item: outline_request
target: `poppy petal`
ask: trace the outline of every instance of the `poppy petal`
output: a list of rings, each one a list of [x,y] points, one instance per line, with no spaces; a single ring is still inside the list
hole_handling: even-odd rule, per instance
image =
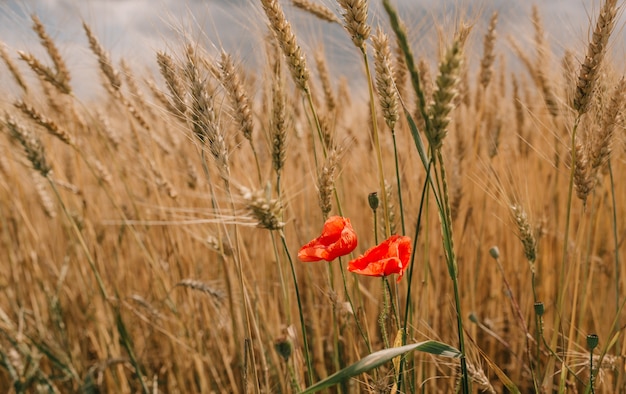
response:
[[[411,245],[410,238],[405,236],[393,235],[382,243],[369,249],[361,256],[349,262],[348,266],[348,270],[358,274],[370,276],[385,276],[393,274],[398,274],[398,281],[400,281],[408,264],[411,253]]]
[[[338,216],[331,216],[325,223],[321,235],[303,246],[298,253],[298,258],[304,262],[310,262],[324,260],[331,261],[338,257],[348,254],[356,248],[357,244],[357,237],[355,232],[352,227],[349,219]]]

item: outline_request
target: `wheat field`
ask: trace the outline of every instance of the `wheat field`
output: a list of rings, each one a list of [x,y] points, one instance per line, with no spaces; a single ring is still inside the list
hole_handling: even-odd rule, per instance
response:
[[[609,393],[626,392],[625,280],[626,188],[619,180],[625,164],[626,92],[624,61],[611,55],[623,2],[603,0],[590,18],[588,41],[557,55],[551,50],[540,11],[532,7],[530,46],[501,34],[497,12],[487,18],[458,17],[452,29],[441,29],[433,54],[414,50],[411,29],[389,0],[374,18],[368,0],[338,0],[333,8],[311,0],[260,0],[255,3],[263,64],[250,68],[219,46],[205,47],[188,36],[153,55],[151,73],[124,60],[115,62],[89,23],[82,23],[89,53],[97,63],[90,72],[99,94],[80,99],[60,40],[53,39],[36,14],[29,21],[40,48],[11,48],[0,42],[1,72],[11,80],[1,88],[0,136],[0,391],[11,393],[197,393],[298,393],[314,385],[328,392],[494,393],[509,392]],[[315,24],[343,26],[348,42],[344,49],[363,73],[357,84],[327,57],[323,47],[302,41],[282,7],[290,7]]]

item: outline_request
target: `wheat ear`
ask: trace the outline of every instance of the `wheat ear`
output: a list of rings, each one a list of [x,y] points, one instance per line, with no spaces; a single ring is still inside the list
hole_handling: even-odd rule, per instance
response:
[[[337,16],[328,8],[321,4],[316,3],[312,1],[306,0],[292,0],[292,3],[295,7],[305,11],[315,16],[320,19],[328,22],[341,24],[341,22]]]
[[[19,69],[8,54],[6,47],[4,43],[0,42],[0,57],[3,60],[9,71],[17,83],[24,91],[24,92],[28,92],[28,87]]]
[[[492,77],[493,71],[493,64],[495,59],[494,50],[496,35],[496,28],[498,17],[498,13],[497,11],[492,14],[487,33],[484,38],[483,51],[483,56],[481,60],[481,64],[479,81],[483,88],[487,87]]]
[[[391,59],[391,53],[387,36],[379,27],[372,38],[374,53],[376,77],[376,86],[385,121],[389,128],[393,130],[399,118],[399,97],[393,79],[394,71]]]
[[[596,83],[599,75],[600,67],[604,58],[608,41],[614,27],[617,13],[617,0],[606,0],[603,5],[595,25],[592,37],[587,48],[585,59],[580,68],[573,101],[573,108],[580,114],[587,112]]]
[[[344,9],[342,14],[344,21],[344,26],[350,35],[355,46],[362,49],[364,48],[364,43],[369,37],[371,30],[370,26],[367,24],[368,12],[368,0],[338,0],[338,4]]]
[[[101,70],[107,79],[108,82],[115,91],[119,91],[122,84],[119,72],[113,68],[109,54],[104,49],[89,26],[83,21],[83,27],[89,42],[89,47],[98,59],[99,65]]]
[[[309,77],[309,72],[303,51],[297,43],[296,38],[292,30],[291,25],[287,20],[281,7],[277,0],[261,0],[262,6],[268,18],[271,28],[286,59],[294,81],[299,88],[305,92],[309,91],[308,83]]]
[[[254,127],[253,118],[251,108],[250,100],[245,90],[238,72],[235,67],[232,57],[226,52],[222,52],[219,64],[220,75],[220,79],[225,88],[234,109],[234,117],[244,137],[252,144],[252,135]]]
[[[167,106],[170,110],[171,113],[173,107],[176,111],[172,113],[176,115],[184,115],[187,109],[187,106],[185,102],[185,91],[183,82],[180,76],[180,72],[179,67],[177,67],[170,55],[163,52],[157,52],[157,62],[159,66],[160,72],[164,79],[167,87],[170,93],[172,102],[166,99]],[[163,96],[159,95],[157,98],[161,101],[163,101]]]

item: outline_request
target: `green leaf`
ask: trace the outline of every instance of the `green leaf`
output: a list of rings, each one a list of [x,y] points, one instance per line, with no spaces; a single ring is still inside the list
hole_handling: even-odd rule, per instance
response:
[[[461,357],[461,353],[456,349],[443,343],[435,341],[426,341],[419,343],[396,347],[375,352],[365,357],[353,364],[339,371],[325,379],[311,386],[302,392],[301,394],[313,393],[326,388],[331,387],[353,377],[375,368],[405,353],[417,350],[423,352],[446,357],[457,358]]]

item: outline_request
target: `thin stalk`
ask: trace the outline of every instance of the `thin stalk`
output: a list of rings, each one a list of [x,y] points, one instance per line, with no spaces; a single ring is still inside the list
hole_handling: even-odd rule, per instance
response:
[[[528,362],[534,389],[537,394],[539,392],[539,388],[534,370],[532,361],[530,341],[529,342],[530,335],[528,331],[526,321],[522,313],[518,303],[516,299],[513,295],[513,291],[505,275],[504,269],[500,260],[499,256],[494,257],[498,268],[502,276],[503,281],[508,292],[510,296],[510,300],[514,310],[517,315],[520,324],[524,332],[527,356],[528,356]]]
[[[541,377],[541,338],[543,334],[541,333],[542,328],[540,325],[539,315],[535,314],[535,329],[536,333],[535,337],[536,349],[536,371],[537,369],[536,375]],[[533,272],[531,276],[532,287],[534,303],[533,305],[536,306],[539,304],[537,298],[535,287],[535,273]]]
[[[332,301],[333,343],[334,347],[333,356],[333,360],[336,371],[339,371],[341,368],[339,357],[339,332],[337,314],[337,300],[335,288],[334,283],[334,275],[331,262],[328,262],[327,264],[329,279],[329,284],[331,293]],[[343,391],[339,387],[340,392]]]
[[[371,345],[368,337],[359,320],[356,315],[356,311],[347,286],[347,281],[345,273],[343,266],[342,257],[337,258],[339,261],[340,271],[342,275],[343,284],[344,286],[345,294],[352,310],[352,313],[355,319],[356,324],[357,328],[365,343],[368,350],[368,354],[372,353]]]
[[[410,265],[409,263],[408,281],[404,319],[402,327],[402,346],[406,345],[408,329],[408,323],[410,319],[411,301],[411,295],[413,272],[414,263],[417,249],[418,238],[420,231],[423,208],[424,208],[429,185],[428,179],[429,181],[430,164],[428,165],[426,177],[424,181],[424,185],[422,188],[422,193],[420,201],[415,232],[415,238],[414,236]],[[399,378],[398,387],[402,391],[402,384],[404,381],[403,376],[403,372],[406,361],[406,357],[402,357],[398,374]]]
[[[285,311],[285,315],[289,324],[292,322],[291,317],[291,306],[284,274],[280,256],[275,238],[273,232],[270,232],[270,236],[275,257],[278,265],[279,277],[285,305],[284,307]],[[277,172],[276,189],[276,194],[280,199],[281,193],[281,171]]]
[[[612,203],[612,224],[614,247],[614,264],[616,308],[616,316],[619,316],[620,306],[620,293],[619,288],[621,276],[619,253],[619,243],[617,225],[618,227],[617,218],[617,212],[614,177],[610,156],[607,162],[610,180],[610,187]],[[616,344],[616,354],[621,354],[621,350],[619,340]],[[620,369],[618,373],[621,378],[622,369]]]
[[[324,158],[328,157],[327,156],[327,147],[325,146],[324,139],[322,133],[321,126],[317,112],[314,105],[312,95],[311,93],[307,88],[306,93],[306,98],[314,120],[315,127],[317,131],[319,139],[323,149]]]
[[[310,355],[305,323],[304,318],[303,311],[299,289],[294,263],[288,248],[284,233],[281,229],[279,233],[284,249],[289,261],[291,269],[298,306],[299,311],[299,315],[301,326],[301,331],[303,339],[303,343],[309,381],[309,385],[313,383],[313,370],[312,363]]]
[[[228,298],[231,322],[233,332],[239,332],[239,324],[237,318],[235,303],[236,297],[235,298],[234,287],[229,273],[230,268],[226,263],[226,259],[223,250],[223,235],[221,226],[217,226],[219,244],[221,249],[219,254],[221,263],[224,271],[224,277],[226,286],[226,290],[229,296]],[[214,184],[212,181],[206,159],[205,149],[201,149],[201,162],[204,174],[208,182],[210,193],[212,210],[219,214],[220,211],[218,206],[214,189]],[[239,336],[235,335],[234,338],[236,348],[239,348]]]
[[[250,145],[252,150],[255,162],[257,173],[259,184],[263,183],[262,182],[262,178],[260,164],[258,157],[257,151],[252,141],[250,141]]]
[[[243,311],[242,315],[245,326],[245,334],[247,336],[244,340],[244,364],[245,366],[247,361],[246,352],[247,349],[246,344],[251,347],[252,333],[252,326],[250,316],[249,314],[250,304],[244,281],[244,277],[243,266],[241,256],[241,247],[239,230],[236,224],[234,228],[236,251],[233,255],[237,270],[243,303]],[[257,392],[261,391],[258,385],[259,380],[256,367],[255,353],[251,351],[249,353],[252,360],[253,371],[255,379]],[[226,184],[226,188],[230,199],[232,212],[235,212],[235,204],[231,193],[229,184]],[[229,237],[227,232],[226,235]]]
[[[399,308],[396,304],[397,299],[398,300],[399,300],[398,287],[397,285],[394,286],[395,292],[392,289],[390,282],[386,279],[386,287],[390,297],[390,304],[393,317],[394,317],[395,327],[400,327]],[[395,296],[396,301],[395,302],[393,298],[393,293],[395,293],[396,297]]]
[[[383,303],[382,309],[379,316],[378,322],[381,330],[381,334],[385,348],[390,348],[389,342],[388,335],[386,327],[386,322],[388,317],[389,307],[389,301],[387,293],[387,280],[385,276],[383,276],[382,279]]]
[[[395,129],[392,129],[392,134],[394,153],[394,158],[396,175],[397,185],[398,192],[399,206],[401,221],[402,235],[406,235],[405,221],[403,203],[401,183],[399,168],[399,163],[397,147]]]
[[[426,129],[430,129],[430,118],[427,113],[426,106],[426,100],[420,83],[419,74],[415,65],[414,57],[410,48],[406,32],[398,16],[396,9],[391,4],[389,0],[383,0],[383,5],[389,17],[392,29],[396,35],[399,44],[405,57],[406,66],[410,76],[413,88],[418,98],[418,104],[421,115],[425,122]]]
[[[95,277],[102,297],[105,301],[109,299],[105,286],[96,266],[95,262],[87,246],[83,236],[78,227],[73,217],[69,213],[62,199],[54,181],[49,174],[44,177],[49,183],[66,217],[70,223],[70,225],[87,259],[89,265]]]
[[[565,292],[565,271],[568,254],[569,235],[570,229],[572,205],[574,185],[575,164],[577,159],[576,154],[576,136],[579,123],[582,115],[578,115],[574,122],[571,138],[571,150],[570,171],[568,187],[568,191],[566,205],[566,211],[564,235],[561,266],[559,276],[559,282],[557,295],[556,312],[554,315],[554,331],[549,348],[552,349],[556,346],[561,328],[561,320],[563,305],[563,296]],[[560,384],[561,389],[564,383],[562,376]],[[554,366],[552,364],[547,372]],[[565,366],[564,362],[561,363]]]
[[[577,159],[576,154],[576,137],[578,126],[582,117],[579,114],[574,123],[571,139],[571,151],[570,172],[568,188],[568,195],[567,199],[565,225],[563,247],[561,266],[559,281],[559,291],[557,297],[557,308],[558,313],[555,314],[557,320],[562,310],[562,306],[564,290],[563,286],[564,284],[565,270],[568,254],[569,232],[570,228],[573,194],[574,182],[575,164]],[[560,331],[555,328],[555,332]]]
[[[621,270],[620,271],[619,256],[619,242],[617,230],[617,215],[614,176],[613,172],[610,157],[607,163],[610,179],[610,187],[612,202],[612,224],[614,247],[614,251],[615,287],[616,315],[619,311],[620,295],[619,286]],[[620,354],[618,347],[618,354]]]
[[[288,323],[291,323],[291,310],[290,301],[288,296],[286,283],[282,265],[278,249],[275,238],[274,239],[273,233],[270,232],[270,237],[272,241],[272,245],[275,256],[277,260],[277,264],[278,268],[280,284],[281,286],[284,304],[284,312]]]
[[[469,394],[469,375],[467,365],[462,317],[462,310],[460,293],[458,283],[458,269],[454,249],[450,203],[445,168],[441,149],[436,149],[436,159],[439,165],[438,167],[440,171],[438,178],[443,189],[443,209],[440,209],[440,213],[444,237],[444,247],[446,251],[448,267],[453,284],[455,302],[455,306],[457,314],[457,325],[459,345],[459,350],[462,355],[460,361],[462,378],[461,385],[463,394]]]
[[[382,201],[383,216],[385,223],[385,239],[391,235],[387,198],[385,190],[385,182],[382,158],[377,121],[374,95],[374,91],[369,62],[365,48],[363,45],[361,49],[366,70],[366,76],[368,83],[371,116],[372,120],[372,127],[379,175],[379,179]]]
[[[595,389],[594,385],[595,381],[594,377],[593,360],[593,350],[590,350],[589,355],[589,369],[590,373],[589,382],[591,394],[595,394]]]
[[[319,161],[317,151],[317,145],[315,141],[315,137],[311,135],[311,139],[314,162],[316,171],[316,176],[319,166]],[[312,103],[312,99],[309,93],[302,98],[303,102],[303,108],[305,105],[304,101],[306,96],[308,99],[308,103],[310,108],[314,108]],[[325,149],[322,135],[321,134],[321,128],[316,127],[318,136],[321,142],[322,147]],[[308,122],[311,126],[311,120],[308,113],[304,111]],[[316,122],[320,122],[317,119],[316,117]]]

